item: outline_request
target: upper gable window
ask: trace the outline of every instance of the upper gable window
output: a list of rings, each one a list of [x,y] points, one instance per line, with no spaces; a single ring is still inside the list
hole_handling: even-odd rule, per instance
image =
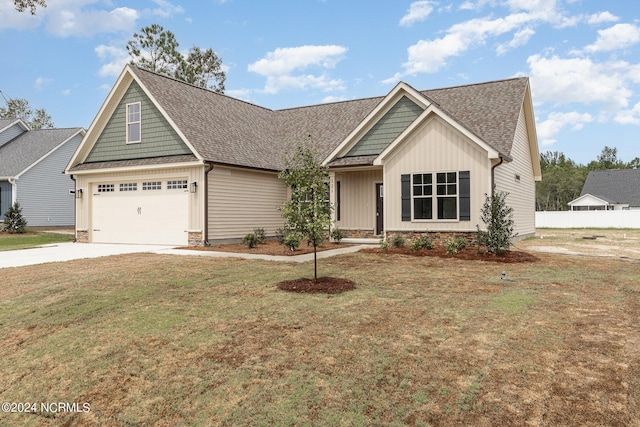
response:
[[[141,102],[129,104],[126,105],[126,118],[127,134],[126,138],[127,143],[136,143],[141,142]]]

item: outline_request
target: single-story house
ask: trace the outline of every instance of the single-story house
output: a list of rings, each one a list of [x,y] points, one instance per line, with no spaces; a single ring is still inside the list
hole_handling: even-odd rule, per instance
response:
[[[0,221],[4,221],[4,215],[15,202],[19,203],[22,209],[22,213],[29,226],[56,226],[73,227],[75,223],[75,203],[73,193],[76,185],[64,173],[64,169],[85,135],[84,129],[80,128],[48,129],[32,130],[21,119],[0,119]]]
[[[594,210],[617,210],[640,209],[640,169],[617,169],[613,170],[606,170],[590,171],[586,179],[580,196],[568,203],[571,210],[575,211]]]
[[[514,210],[515,230],[521,236],[534,235],[535,181],[542,179],[529,82],[525,77],[440,89],[420,91],[401,81],[385,96],[279,110],[272,110],[195,86],[127,64],[96,116],[65,171],[76,181],[76,229],[79,242],[210,244],[238,240],[260,226],[271,236],[284,223],[278,209],[286,200],[289,192],[277,175],[283,168],[287,152],[296,144],[309,139],[317,148],[330,174],[330,200],[334,207],[334,224],[349,237],[372,237],[392,233],[431,233],[436,239],[455,233],[474,237],[485,197],[494,188],[509,192],[507,201]]]

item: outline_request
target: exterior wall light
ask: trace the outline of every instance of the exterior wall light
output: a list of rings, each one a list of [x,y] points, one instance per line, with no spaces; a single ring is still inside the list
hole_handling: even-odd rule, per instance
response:
[[[75,192],[75,197],[78,199],[82,199],[83,191],[82,189],[77,189]]]
[[[190,193],[196,193],[197,191],[197,181],[196,183],[195,181],[190,184]]]

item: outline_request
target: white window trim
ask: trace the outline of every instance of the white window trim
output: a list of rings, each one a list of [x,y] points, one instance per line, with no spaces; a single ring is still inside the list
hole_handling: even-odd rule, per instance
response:
[[[460,171],[448,170],[450,171],[435,171],[415,172],[410,174],[411,178],[411,221],[419,223],[455,223],[460,222],[460,186],[459,179]],[[452,196],[444,195],[438,196],[437,191],[437,173],[456,173],[456,218],[446,219],[438,219],[438,197],[454,197]],[[418,174],[422,175],[427,174],[432,174],[432,195],[430,196],[414,196],[413,189],[414,183],[413,176]],[[414,206],[414,198],[426,198],[431,197],[432,199],[432,219],[417,219],[414,217],[415,211]]]
[[[131,144],[140,143],[141,141],[142,127],[141,123],[142,115],[141,102],[130,103],[126,104],[126,109],[125,113],[126,117],[126,143]],[[139,105],[139,114],[140,116],[138,121],[129,121],[129,107],[133,105]],[[138,124],[139,128],[139,140],[130,140],[130,136],[129,131],[130,125],[134,124]]]

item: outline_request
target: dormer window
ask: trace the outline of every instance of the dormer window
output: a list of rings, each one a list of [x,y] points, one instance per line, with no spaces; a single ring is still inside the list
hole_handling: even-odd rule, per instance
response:
[[[138,103],[127,104],[126,107],[127,112],[126,116],[127,136],[126,134],[127,143],[137,143],[141,142],[141,102],[136,102]]]

